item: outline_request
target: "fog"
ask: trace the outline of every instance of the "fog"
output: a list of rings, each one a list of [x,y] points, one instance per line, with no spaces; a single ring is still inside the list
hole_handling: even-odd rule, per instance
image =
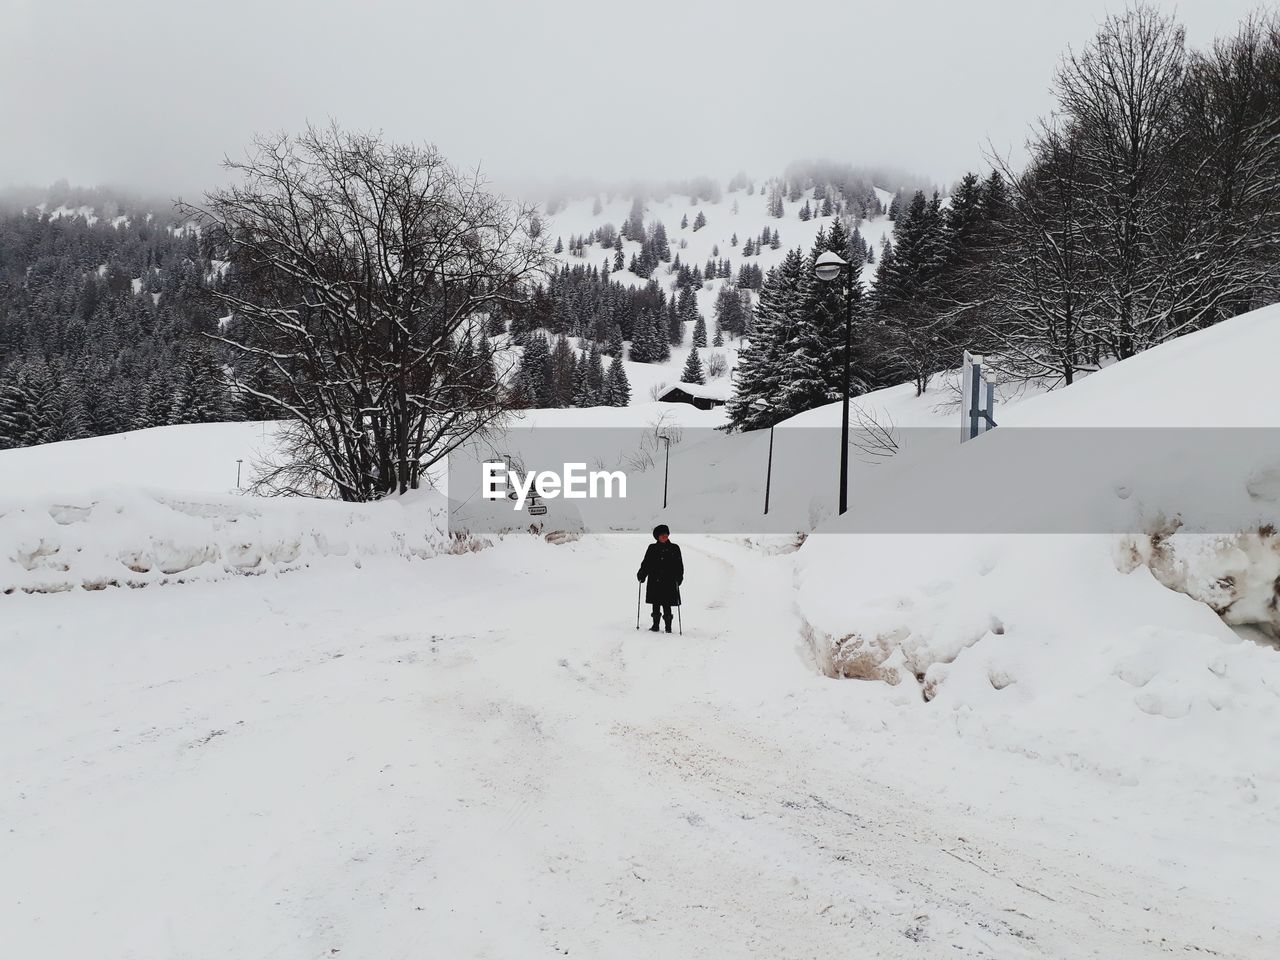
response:
[[[619,4],[565,0],[541,3],[506,0],[335,3],[298,0],[229,0],[200,4],[130,0],[0,0],[0,185],[108,183],[147,193],[197,191],[220,180],[223,155],[239,155],[256,131],[292,130],[327,119],[401,140],[431,141],[456,163],[479,167],[497,183],[522,190],[560,178],[632,179],[778,172],[791,160],[817,157],[900,167],[944,183],[981,164],[988,143],[1017,159],[1029,122],[1047,110],[1054,67],[1068,46],[1086,43],[1102,17],[1123,5],[1092,0],[852,2],[654,2]],[[1228,31],[1255,5],[1245,0],[1183,0],[1176,9],[1194,46]]]

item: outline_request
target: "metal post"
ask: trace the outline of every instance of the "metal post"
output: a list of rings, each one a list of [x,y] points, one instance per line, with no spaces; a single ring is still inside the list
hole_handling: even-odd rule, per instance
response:
[[[242,459],[237,459],[237,489],[241,489],[241,471]]]
[[[774,438],[774,425],[771,423],[766,479],[766,486],[764,504],[764,514],[767,515],[769,511],[772,457]]]
[[[849,423],[849,389],[851,353],[851,330],[853,307],[853,276],[854,264],[847,264],[848,270],[846,292],[846,330],[844,360],[842,426],[840,469],[839,514],[843,515],[847,511],[848,489]]]
[[[663,510],[667,508],[669,468],[669,457],[670,439],[665,436],[660,436],[659,439],[663,440],[665,444],[664,479],[664,487]]]
[[[972,384],[971,388],[970,431],[970,439],[975,438],[979,433],[979,419],[981,403],[981,366],[975,362],[971,367]]]

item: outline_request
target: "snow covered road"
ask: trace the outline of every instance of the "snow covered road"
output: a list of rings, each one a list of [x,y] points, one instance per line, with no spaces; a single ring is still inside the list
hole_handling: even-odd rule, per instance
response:
[[[1150,792],[974,742],[938,710],[900,704],[903,690],[819,677],[803,646],[792,603],[792,559],[726,540],[682,537],[687,570],[684,636],[635,632],[635,575],[645,540],[618,536],[555,546],[521,538],[472,556],[325,566],[273,579],[0,599],[0,768],[0,955],[29,958],[768,957],[1272,957],[1280,938],[1270,901],[1275,848],[1234,845],[1213,816],[1186,820]]]

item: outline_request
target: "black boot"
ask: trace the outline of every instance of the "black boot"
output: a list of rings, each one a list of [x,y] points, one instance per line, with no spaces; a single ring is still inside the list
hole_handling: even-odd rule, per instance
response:
[[[659,622],[660,616],[656,614],[652,618],[652,625],[650,628],[650,632],[659,632]],[[669,625],[668,626],[668,632],[670,632]]]
[[[669,634],[672,633],[672,617],[668,615],[664,618],[665,622],[665,632]],[[657,625],[655,620],[654,630],[657,631]]]

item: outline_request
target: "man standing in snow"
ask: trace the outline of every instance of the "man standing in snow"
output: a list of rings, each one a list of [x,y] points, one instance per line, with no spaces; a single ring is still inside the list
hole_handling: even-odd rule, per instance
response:
[[[645,600],[652,605],[652,621],[651,632],[658,632],[660,616],[664,620],[666,633],[672,633],[672,607],[681,605],[679,589],[683,579],[683,566],[680,548],[669,540],[669,528],[665,525],[659,525],[652,530],[655,542],[649,546],[637,574],[638,581],[643,582],[648,579]]]

